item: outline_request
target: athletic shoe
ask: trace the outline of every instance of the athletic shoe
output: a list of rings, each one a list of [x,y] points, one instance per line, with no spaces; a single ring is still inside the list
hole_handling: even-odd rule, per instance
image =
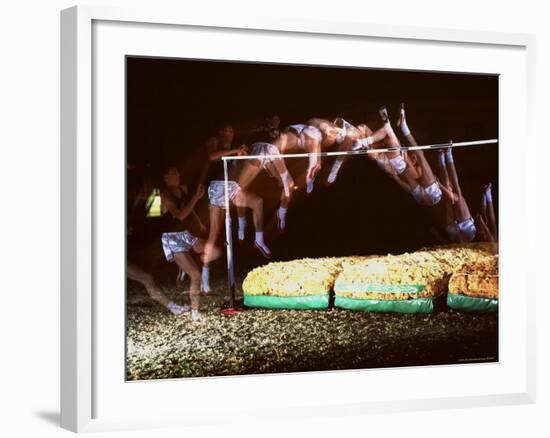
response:
[[[271,252],[267,252],[266,249],[265,249],[256,242],[254,242],[254,247],[260,251],[265,258],[270,260],[272,259],[272,255]]]
[[[203,294],[208,294],[212,291],[210,286],[207,282],[205,285],[205,283],[201,281],[201,292],[205,293]],[[205,286],[206,284],[206,288]]]
[[[283,226],[283,221],[281,221],[281,219],[279,215],[279,211],[277,209],[276,213],[277,223],[277,229],[279,233],[283,234],[286,226],[286,217],[285,220],[285,226]]]
[[[188,305],[178,306],[180,305],[175,305],[171,308],[169,308],[169,311],[175,316],[180,316],[188,313],[191,311],[191,307]]]
[[[191,312],[191,320],[194,322],[199,322],[203,320],[203,317],[199,310],[197,310],[193,309]]]

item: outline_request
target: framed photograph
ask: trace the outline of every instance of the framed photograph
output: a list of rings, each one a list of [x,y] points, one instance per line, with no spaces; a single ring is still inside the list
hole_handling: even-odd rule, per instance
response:
[[[78,432],[201,424],[247,418],[294,418],[390,411],[530,403],[534,401],[534,265],[536,186],[528,163],[537,157],[533,138],[534,36],[300,20],[290,17],[203,17],[184,12],[143,11],[77,6],[61,12],[62,225],[61,424]]]

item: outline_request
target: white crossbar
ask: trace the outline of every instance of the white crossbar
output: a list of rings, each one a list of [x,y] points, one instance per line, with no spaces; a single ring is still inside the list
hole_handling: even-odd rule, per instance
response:
[[[399,151],[406,151],[423,150],[471,146],[498,143],[498,139],[490,139],[486,140],[481,140],[461,142],[453,142],[425,145],[396,147],[372,149],[367,149],[325,152],[315,154],[322,157],[349,155],[365,155],[373,153],[379,153]],[[308,158],[312,153],[295,153],[293,154],[271,155],[254,155],[232,156],[225,156],[221,159],[225,161],[230,160],[246,160],[271,158],[275,159],[282,158]]]

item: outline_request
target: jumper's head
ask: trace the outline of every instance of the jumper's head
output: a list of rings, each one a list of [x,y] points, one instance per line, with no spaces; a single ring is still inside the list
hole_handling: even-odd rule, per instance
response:
[[[224,124],[218,129],[217,134],[219,139],[222,146],[223,147],[229,147],[233,141],[234,137],[234,129],[232,125],[228,123],[227,123],[225,124]]]
[[[166,185],[166,186],[173,187],[178,187],[180,184],[180,174],[176,166],[170,166],[164,171],[163,176],[163,180]]]
[[[274,114],[267,117],[266,116],[265,123],[265,127],[269,129],[275,129],[279,128],[281,122],[280,117],[276,114]]]

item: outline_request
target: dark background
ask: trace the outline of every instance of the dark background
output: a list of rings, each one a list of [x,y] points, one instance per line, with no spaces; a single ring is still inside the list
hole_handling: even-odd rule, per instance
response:
[[[247,141],[250,131],[260,123],[267,114],[277,113],[282,119],[281,127],[304,122],[311,117],[343,117],[353,123],[366,122],[373,129],[381,127],[377,108],[387,105],[394,128],[400,102],[405,102],[409,127],[419,144],[498,138],[498,76],[483,75],[262,64],[128,57],[127,62],[127,158],[139,169],[132,171],[157,176],[164,165],[172,163],[179,166],[183,180],[193,188],[205,159],[203,144],[221,122],[230,121],[236,129],[235,147]],[[305,198],[303,172],[307,166],[307,160],[287,159],[287,165],[300,188],[289,210],[286,233],[281,236],[275,230],[274,212],[279,203],[280,189],[263,171],[250,189],[264,198],[266,240],[278,259],[291,259],[306,256],[328,256],[411,251],[427,245],[440,243],[433,231],[442,225],[432,209],[420,206],[392,180],[381,172],[374,162],[361,155],[351,158],[341,170],[336,184],[329,188],[320,183],[326,179],[333,160],[325,159],[312,196]],[[454,156],[463,192],[473,215],[479,210],[482,186],[489,181],[493,182],[495,203],[498,207],[498,144],[454,149]],[[158,258],[162,256],[159,242],[162,221],[148,220],[142,222],[139,237],[145,244],[154,240]],[[237,266],[246,269],[265,261],[247,247],[237,249]],[[437,171],[437,152],[427,152],[432,168]],[[207,216],[207,195],[197,208],[203,217]],[[253,232],[252,221],[249,215],[249,234]],[[129,184],[138,179],[128,176]]]

